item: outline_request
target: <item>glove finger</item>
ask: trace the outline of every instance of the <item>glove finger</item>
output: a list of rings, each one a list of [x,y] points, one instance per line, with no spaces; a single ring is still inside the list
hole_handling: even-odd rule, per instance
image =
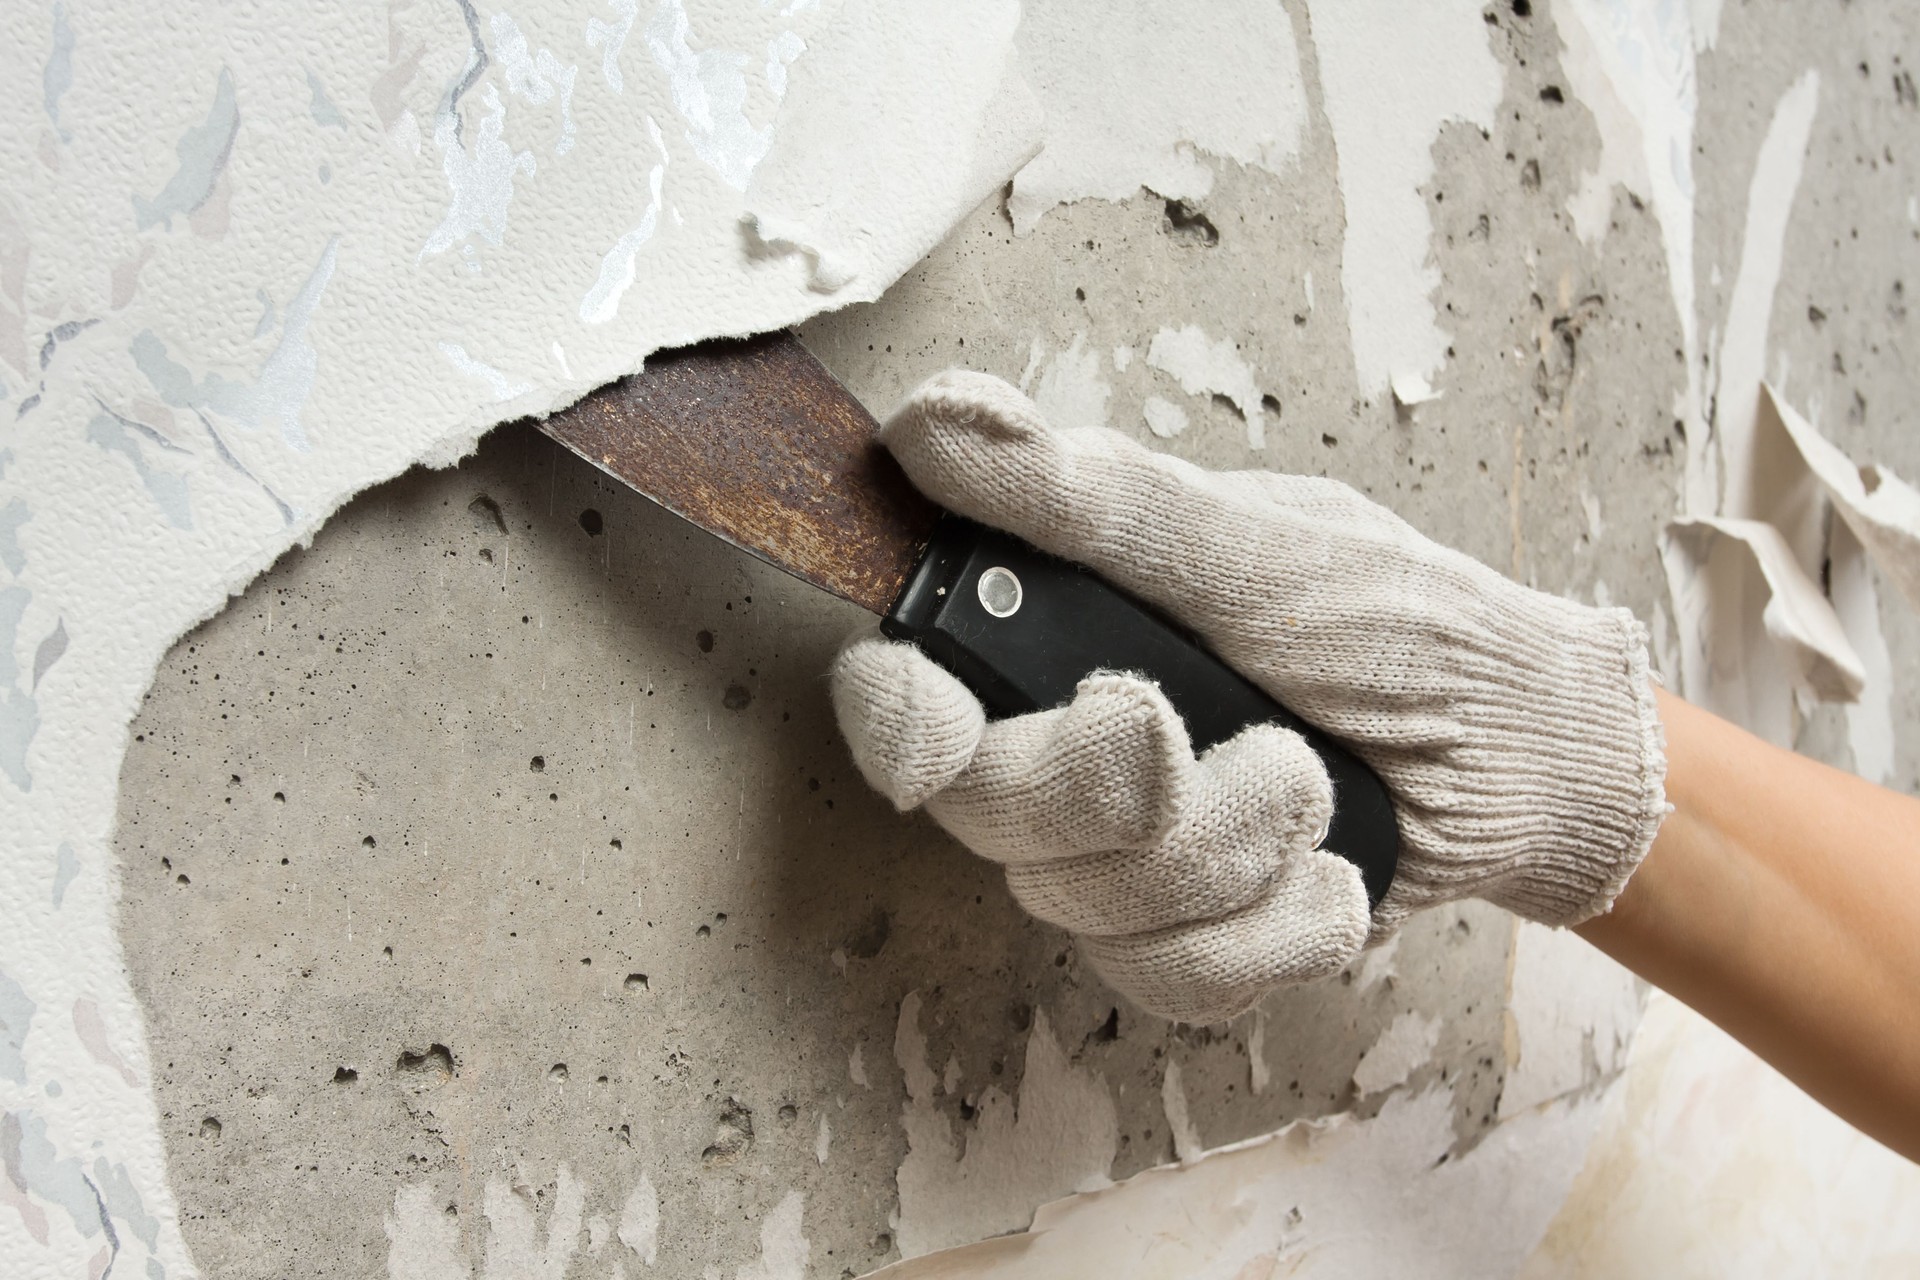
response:
[[[1122,937],[1079,939],[1081,948],[1105,979],[1144,1010],[1175,1021],[1200,1024],[1224,1021],[1243,1013],[1276,986],[1308,981],[1339,971],[1367,942],[1369,923],[1366,893],[1357,868],[1332,854],[1316,850],[1292,858],[1264,895],[1236,913],[1212,921]]]
[[[1276,511],[1262,486],[1221,477],[1107,430],[1051,431],[1026,395],[991,375],[956,370],[937,375],[916,389],[882,429],[882,439],[918,487],[947,508],[1013,533],[1048,551],[1089,565],[1118,585],[1184,617],[1212,641],[1225,658],[1255,672],[1261,664],[1239,663],[1246,610],[1252,600],[1284,610],[1301,577],[1326,577],[1325,533],[1300,520],[1301,529],[1274,528]]]
[[[988,724],[968,767],[927,804],[929,813],[974,852],[1001,863],[1018,864],[1100,850],[1149,846],[1162,838],[1188,803],[1196,767],[1184,724],[1157,687],[1134,676],[1102,672],[1084,679],[1068,706]]]
[[[859,770],[872,786],[904,811],[920,805],[949,783],[970,763],[985,727],[984,711],[975,697],[953,676],[912,646],[864,634],[847,644],[830,669],[830,687],[836,717]]]
[[[1280,726],[1259,724],[1211,750],[1198,761],[1193,797],[1164,840],[1149,848],[1112,850],[1008,867],[1009,888],[1029,913],[1076,933],[1101,936],[1136,934],[1228,915],[1259,896],[1288,859],[1313,847],[1331,818],[1333,793],[1324,766],[1304,738]]]

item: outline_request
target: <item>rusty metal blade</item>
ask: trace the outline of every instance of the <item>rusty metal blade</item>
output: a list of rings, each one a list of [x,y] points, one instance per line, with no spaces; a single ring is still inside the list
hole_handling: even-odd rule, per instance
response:
[[[712,342],[649,356],[642,372],[606,386],[538,424],[547,434],[601,469],[682,517],[787,572],[884,616],[894,601],[927,540],[940,511],[917,492],[876,440],[877,424],[860,403],[788,332]]]

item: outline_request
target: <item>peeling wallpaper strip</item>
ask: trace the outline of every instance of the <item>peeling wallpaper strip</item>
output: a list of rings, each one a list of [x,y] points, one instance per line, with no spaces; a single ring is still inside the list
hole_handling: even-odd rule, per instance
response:
[[[646,351],[715,334],[771,329],[880,292],[1038,147],[1037,113],[1013,110],[1013,0],[961,17],[928,3],[759,6],[613,0],[583,12],[552,4],[326,12],[294,6],[237,27],[216,6],[190,5],[157,24],[62,5],[10,7],[0,54],[9,92],[0,107],[0,638],[0,990],[24,993],[8,1003],[0,1101],[10,1138],[0,1254],[38,1271],[190,1274],[164,1172],[141,1023],[114,935],[110,827],[126,725],[166,647],[358,490],[419,462],[451,463],[493,422],[552,409],[634,368]],[[801,225],[834,267],[751,252],[742,219],[776,212]],[[822,139],[860,136],[872,160],[818,207]],[[766,1274],[792,1270],[784,1227]]]

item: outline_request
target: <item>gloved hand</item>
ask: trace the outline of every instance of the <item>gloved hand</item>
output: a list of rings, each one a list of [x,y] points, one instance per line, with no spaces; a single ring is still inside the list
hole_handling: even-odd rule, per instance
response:
[[[1476,896],[1548,925],[1574,924],[1606,910],[1646,853],[1665,810],[1663,741],[1649,677],[1645,631],[1627,610],[1591,608],[1519,586],[1478,562],[1434,542],[1338,481],[1256,472],[1211,473],[1105,430],[1051,431],[1027,397],[998,378],[955,370],[924,383],[883,429],[882,439],[920,489],[946,507],[1089,567],[1193,628],[1220,656],[1296,713],[1349,745],[1387,784],[1401,828],[1400,862],[1391,889],[1371,913],[1357,869],[1317,845],[1332,809],[1325,769],[1297,734],[1257,725],[1195,760],[1180,719],[1153,685],[1118,672],[1090,675],[1069,706],[992,723],[959,681],[911,647],[868,636],[849,643],[832,670],[836,715],[863,775],[903,810],[921,806],[973,851],[1006,865],[1010,888],[1030,912],[1072,931],[1096,969],[1145,1010],[1186,1022],[1218,1021],[1242,1012],[1275,986],[1332,973],[1423,906]]]

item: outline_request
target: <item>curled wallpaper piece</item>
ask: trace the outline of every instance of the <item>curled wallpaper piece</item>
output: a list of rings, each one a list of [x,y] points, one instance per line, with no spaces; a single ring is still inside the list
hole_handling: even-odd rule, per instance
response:
[[[1080,199],[1126,200],[1145,188],[1171,200],[1196,200],[1210,192],[1215,176],[1202,154],[1278,172],[1298,154],[1307,104],[1292,23],[1282,5],[1242,0],[1183,10],[1175,21],[1153,0],[1029,0],[1016,35],[1021,71],[1045,112],[1045,147],[1016,174],[1007,206],[1017,234],[1027,234],[1050,209]]]
[[[541,0],[502,13],[449,4],[331,14],[284,4],[239,30],[218,7],[193,0],[163,23],[135,23],[51,3],[17,26],[15,92],[0,97],[0,137],[43,139],[9,163],[0,256],[12,264],[0,305],[0,414],[16,423],[0,461],[0,841],[0,969],[40,1011],[20,1051],[24,1080],[0,1076],[0,1107],[19,1134],[19,1178],[0,1179],[0,1254],[30,1273],[183,1276],[193,1271],[174,1216],[140,1016],[114,930],[111,825],[128,724],[166,648],[360,490],[419,463],[451,464],[497,421],[550,411],[635,369],[649,351],[706,337],[778,329],[855,298],[875,297],[1030,156],[1039,122],[1014,68],[1012,0],[976,15],[925,4],[734,6],[703,0],[604,0],[591,15]],[[834,294],[752,253],[742,234],[746,186],[764,176],[762,213],[802,212],[811,240],[855,263],[858,277]],[[844,202],[820,204],[822,139],[859,138],[867,158]]]
[[[1831,500],[1836,511],[1875,563],[1914,608],[1920,609],[1920,492],[1890,471],[1871,464],[1857,465],[1767,385],[1760,405],[1763,418],[1778,425],[1788,436],[1802,463]]]
[[[1443,0],[1409,6],[1387,0],[1320,0],[1308,3],[1326,110],[1336,148],[1347,224],[1341,266],[1359,388],[1364,396],[1383,396],[1396,379],[1404,386],[1429,385],[1446,360],[1448,338],[1440,329],[1433,296],[1443,283],[1431,253],[1431,224],[1422,190],[1433,178],[1433,143],[1447,122],[1460,121],[1490,130],[1503,93],[1503,74],[1491,50],[1481,4]]]
[[[1715,566],[1717,544],[1729,543],[1743,549],[1742,561],[1757,572],[1765,593],[1761,616],[1766,633],[1791,656],[1795,677],[1822,700],[1846,702],[1858,698],[1864,679],[1864,667],[1819,586],[1802,568],[1778,528],[1763,521],[1716,516],[1679,519],[1668,526],[1671,539],[1691,548],[1697,561],[1708,566],[1710,576],[1719,576]],[[1746,646],[1733,642],[1711,645],[1733,654]],[[1729,595],[1745,594],[1750,604],[1755,598],[1752,592],[1741,593],[1738,588]]]

